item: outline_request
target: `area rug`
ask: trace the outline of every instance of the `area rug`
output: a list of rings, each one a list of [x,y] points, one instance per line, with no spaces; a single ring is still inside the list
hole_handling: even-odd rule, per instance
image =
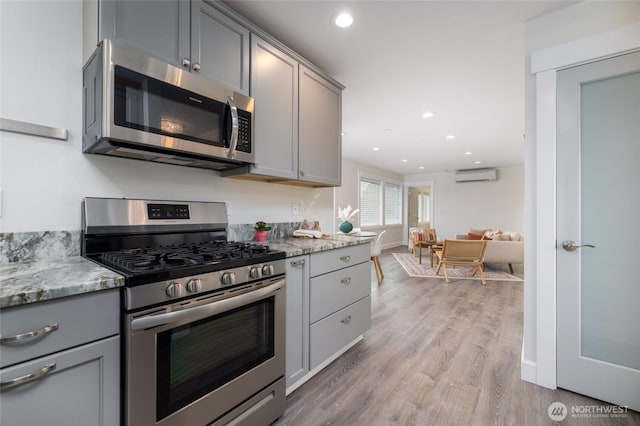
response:
[[[411,277],[445,278],[443,270],[441,268],[439,275],[436,275],[436,265],[431,269],[428,255],[423,257],[423,263],[420,264],[418,258],[409,253],[392,253],[395,258],[399,263]],[[470,276],[473,272],[474,267],[448,267],[449,277],[456,280],[461,279],[473,279],[480,280],[480,277],[477,273],[476,276]],[[504,281],[523,281],[522,279],[503,271],[493,269],[485,267],[485,275],[487,280]]]

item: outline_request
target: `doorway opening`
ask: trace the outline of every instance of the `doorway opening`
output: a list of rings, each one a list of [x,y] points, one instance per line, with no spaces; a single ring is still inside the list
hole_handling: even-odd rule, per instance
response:
[[[424,182],[405,182],[405,195],[406,217],[404,233],[405,237],[405,243],[408,244],[410,239],[410,232],[412,228],[433,228],[434,220],[433,214],[434,196],[433,181],[426,181]]]

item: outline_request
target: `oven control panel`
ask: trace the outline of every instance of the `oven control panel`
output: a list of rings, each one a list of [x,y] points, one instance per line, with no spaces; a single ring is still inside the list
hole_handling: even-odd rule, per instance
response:
[[[185,204],[147,204],[148,219],[153,220],[161,220],[184,219],[190,219],[189,206]]]
[[[161,303],[202,294],[230,287],[268,279],[279,276],[284,276],[286,271],[286,262],[282,259],[273,261],[202,274],[197,276],[178,278],[160,282],[126,288],[126,309],[130,310]]]

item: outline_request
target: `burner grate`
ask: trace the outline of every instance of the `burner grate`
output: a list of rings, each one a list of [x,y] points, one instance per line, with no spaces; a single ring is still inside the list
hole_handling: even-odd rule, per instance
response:
[[[201,243],[193,243],[164,246],[156,248],[145,248],[127,249],[101,253],[99,258],[105,264],[124,272],[137,273],[160,271],[206,265],[221,264],[240,259],[254,259],[258,262],[260,257],[269,254],[271,251],[268,246],[250,243],[215,240]]]

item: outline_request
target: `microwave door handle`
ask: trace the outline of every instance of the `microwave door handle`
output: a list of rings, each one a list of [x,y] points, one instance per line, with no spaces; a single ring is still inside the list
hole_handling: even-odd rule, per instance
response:
[[[238,113],[237,108],[234,101],[232,97],[227,97],[226,102],[230,109],[231,113],[231,120],[232,128],[227,156],[228,158],[232,158],[235,156],[235,152],[237,144],[239,125]]]

